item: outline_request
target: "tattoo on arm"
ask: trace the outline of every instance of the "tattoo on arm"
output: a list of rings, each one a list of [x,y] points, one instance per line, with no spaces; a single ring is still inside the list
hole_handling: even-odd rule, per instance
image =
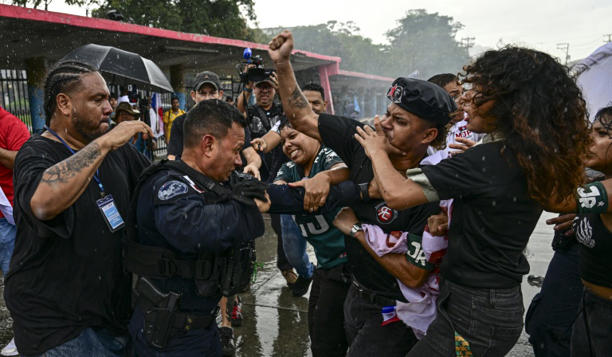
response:
[[[71,178],[75,176],[85,168],[93,164],[101,154],[100,148],[98,144],[94,142],[84,148],[75,154],[63,161],[51,167],[44,171],[41,181],[49,184],[60,183],[64,183]]]
[[[299,87],[296,86],[295,90],[294,90],[289,98],[289,105],[297,109],[302,109],[308,107],[309,104],[303,95]]]

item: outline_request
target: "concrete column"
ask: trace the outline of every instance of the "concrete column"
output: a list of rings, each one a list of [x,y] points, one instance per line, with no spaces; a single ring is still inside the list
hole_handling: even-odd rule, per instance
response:
[[[32,58],[28,58],[24,61],[26,69],[28,89],[29,105],[32,122],[32,126],[33,132],[38,132],[42,131],[45,124],[44,101],[44,82],[46,75],[46,62],[44,57],[34,57]]]
[[[174,94],[179,100],[180,109],[185,110],[186,106],[186,95],[187,95],[185,86],[184,77],[184,67],[182,64],[170,66],[170,81],[172,86],[175,91]]]

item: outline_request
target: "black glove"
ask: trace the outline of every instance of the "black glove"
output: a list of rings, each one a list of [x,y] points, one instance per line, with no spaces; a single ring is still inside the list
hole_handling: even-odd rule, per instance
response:
[[[254,180],[243,180],[232,185],[232,198],[242,203],[247,205],[256,206],[254,199],[258,199],[262,201],[266,201],[266,185],[260,181]]]

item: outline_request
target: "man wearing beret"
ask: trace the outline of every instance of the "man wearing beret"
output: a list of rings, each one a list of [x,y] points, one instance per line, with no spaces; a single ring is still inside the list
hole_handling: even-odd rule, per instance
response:
[[[431,267],[415,265],[406,254],[387,254],[381,257],[375,256],[364,241],[361,223],[378,225],[384,232],[405,231],[418,236],[422,234],[428,217],[439,212],[438,203],[426,204],[402,211],[391,209],[380,197],[373,177],[372,164],[361,146],[353,137],[362,124],[351,119],[313,112],[297,84],[289,58],[293,47],[293,39],[290,32],[285,31],[271,41],[269,53],[277,67],[280,94],[285,112],[294,128],[320,141],[337,153],[350,169],[350,177],[361,189],[361,201],[351,205],[357,219],[345,241],[352,284],[344,305],[345,329],[350,347],[348,356],[404,356],[417,341],[413,331],[392,314],[397,301],[406,302],[397,280],[409,287],[417,287],[423,283]],[[431,83],[414,79],[398,78],[393,83],[386,96],[392,101],[377,129],[385,132],[385,149],[395,168],[403,172],[407,169],[417,167],[426,155],[428,146],[443,146],[446,133],[445,126],[456,107],[451,97],[441,88]]]

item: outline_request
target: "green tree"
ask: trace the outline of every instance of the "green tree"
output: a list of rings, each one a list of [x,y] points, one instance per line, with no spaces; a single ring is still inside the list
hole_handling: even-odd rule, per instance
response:
[[[338,56],[342,58],[341,67],[347,70],[358,71],[377,74],[385,74],[385,65],[386,61],[385,54],[387,50],[385,46],[372,43],[371,39],[358,35],[359,29],[353,22],[344,22],[330,21],[323,24],[296,27],[290,28],[293,34],[297,48],[303,50],[333,56]],[[271,36],[275,35],[280,32],[282,28],[265,29],[265,33]]]
[[[105,17],[107,12],[112,9],[116,10],[124,16],[127,21],[142,25],[179,31],[204,34],[214,36],[252,40],[261,34],[247,26],[247,20],[255,20],[256,16],[253,8],[254,0],[104,0],[100,2],[101,6],[93,11],[92,15],[96,17]]]
[[[469,57],[467,48],[461,46],[455,39],[456,32],[464,26],[460,22],[454,22],[452,17],[440,15],[436,13],[427,13],[424,9],[409,10],[405,17],[399,20],[399,26],[388,31],[386,35],[390,43],[389,52],[391,58],[390,65],[390,71],[400,75],[406,75],[418,70],[421,78],[428,78],[432,75],[443,72],[455,73],[461,70],[462,66],[468,63]]]

